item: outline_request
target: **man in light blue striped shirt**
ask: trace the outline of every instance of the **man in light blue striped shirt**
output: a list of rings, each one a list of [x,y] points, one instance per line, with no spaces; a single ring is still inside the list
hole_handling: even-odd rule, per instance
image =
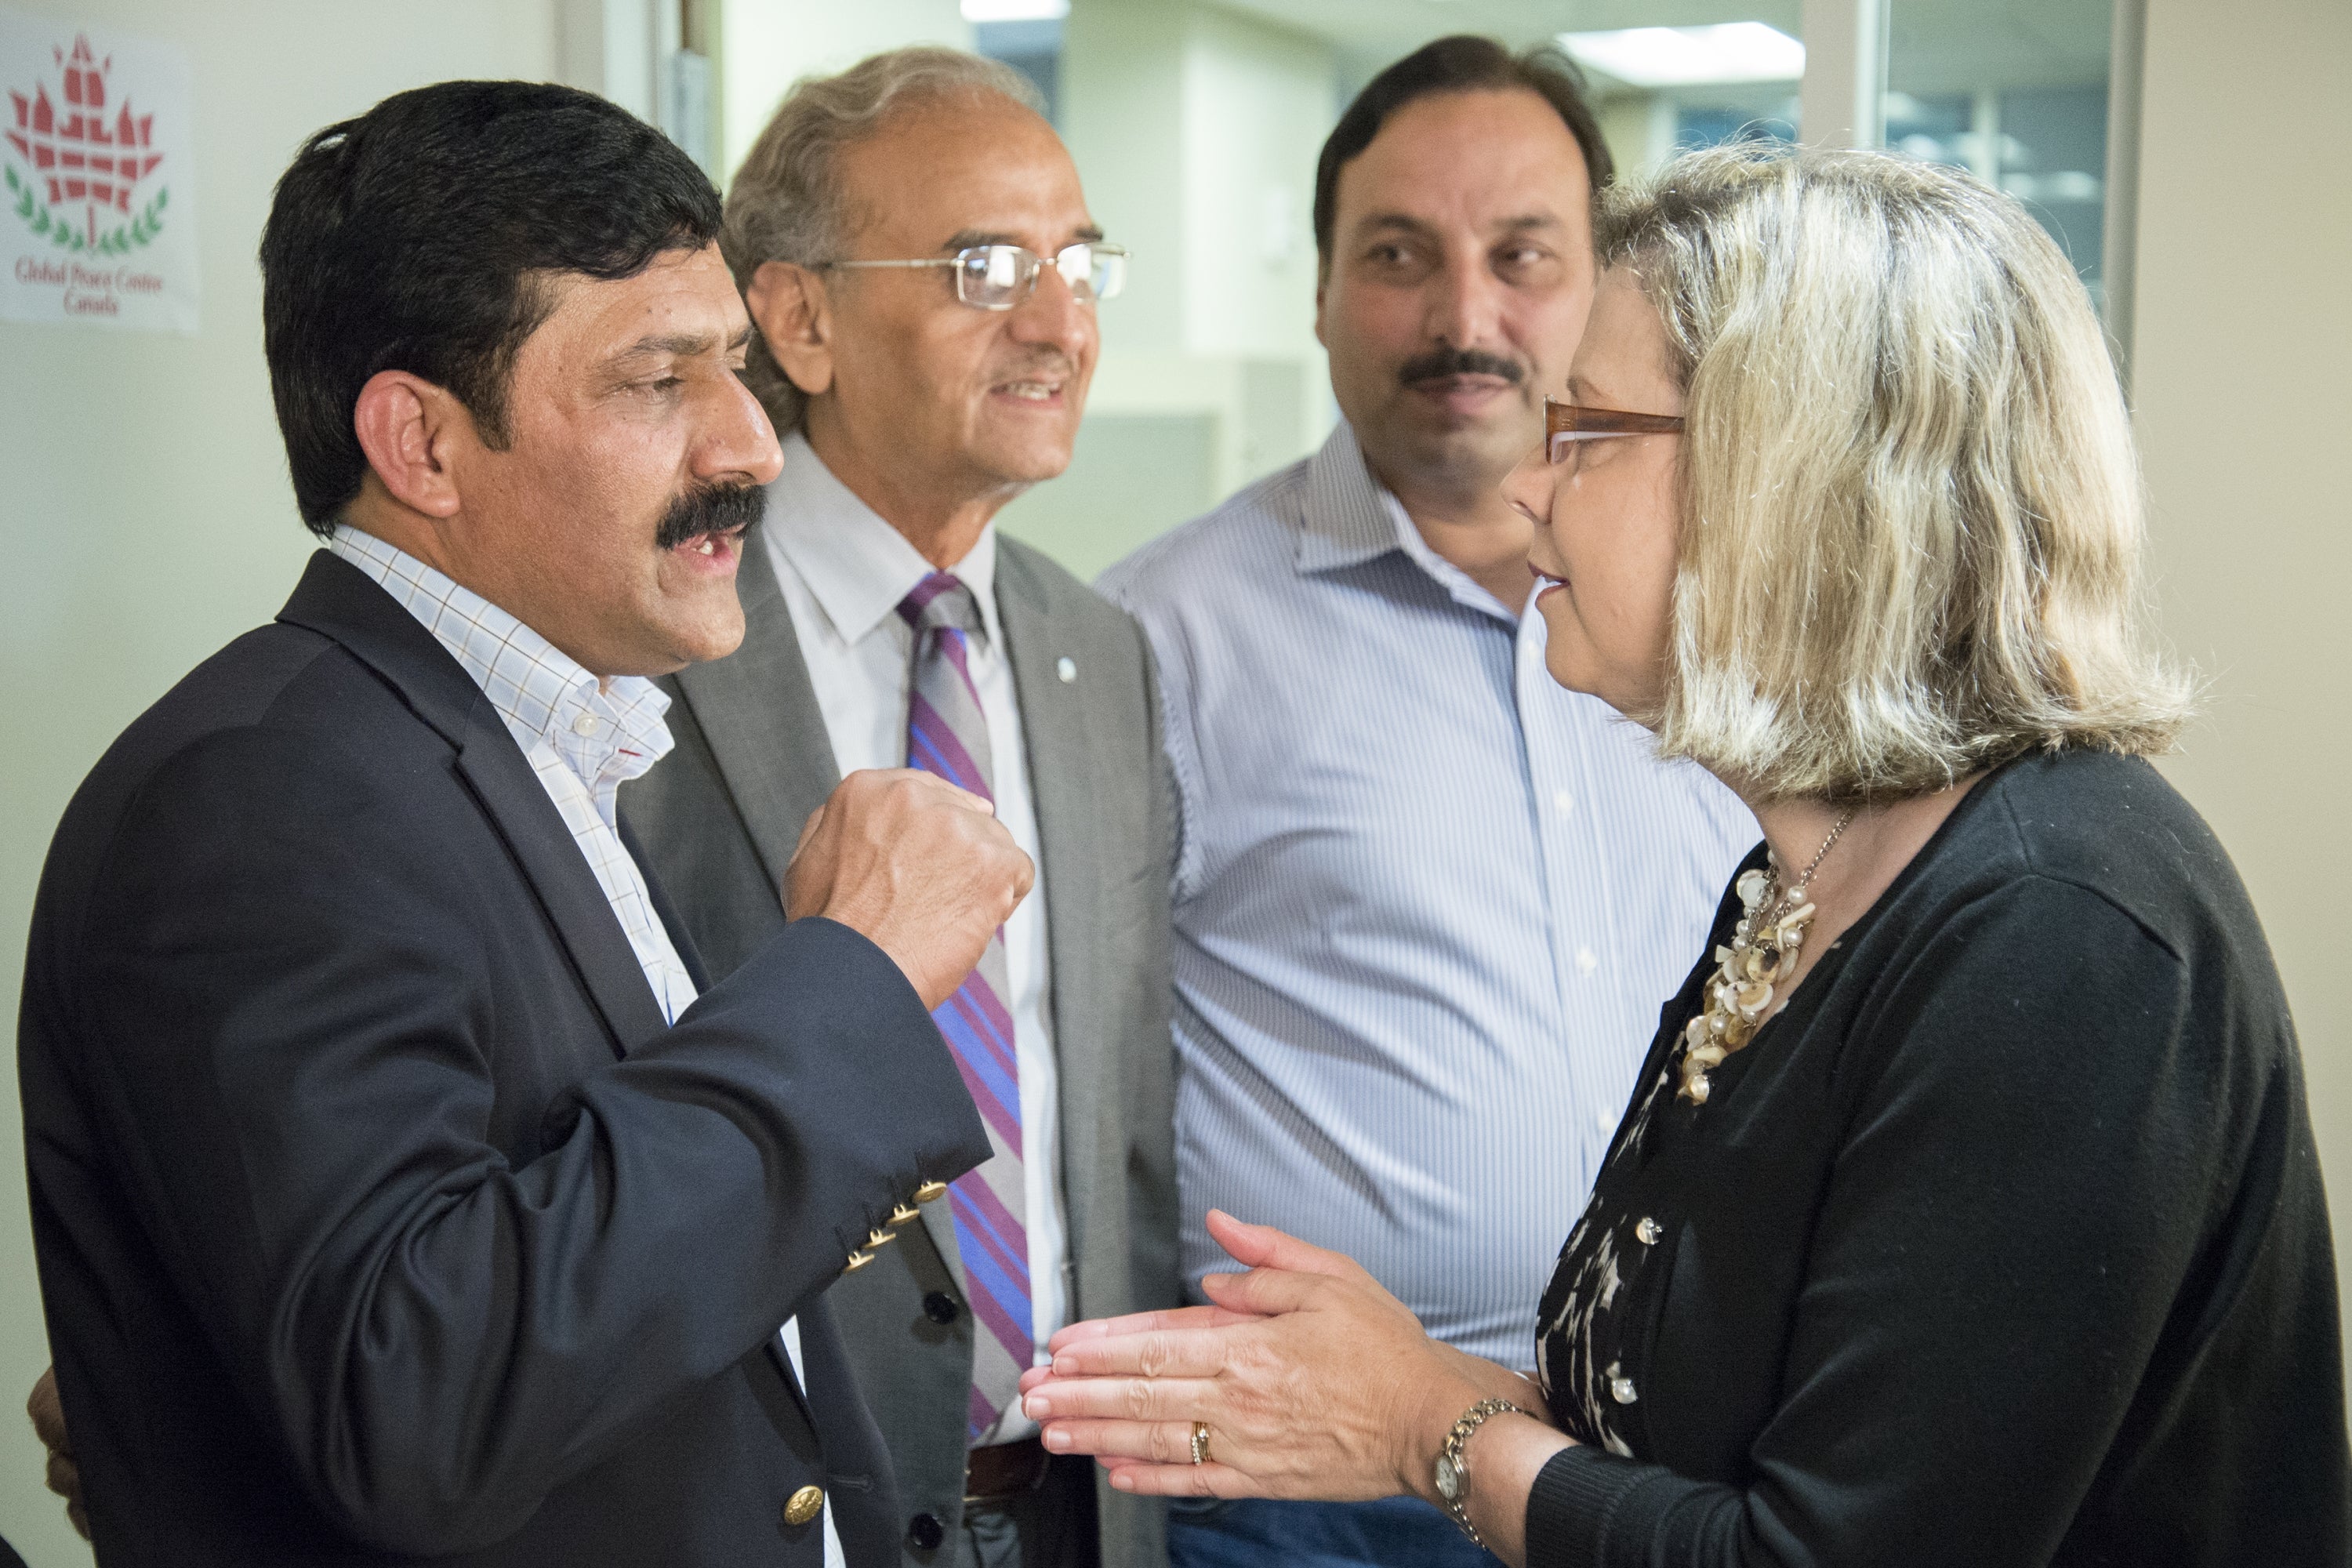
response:
[[[1524,556],[1534,526],[1499,500],[1502,476],[1540,437],[1542,391],[1559,386],[1592,291],[1588,169],[1605,178],[1607,158],[1571,79],[1479,39],[1433,44],[1375,79],[1336,129],[1318,171],[1319,321],[1345,421],[1318,452],[1129,557],[1099,585],[1143,623],[1159,658],[1182,826],[1174,888],[1179,1166],[1187,1282],[1230,1263],[1202,1224],[1212,1205],[1352,1255],[1448,1342],[1517,1369],[1532,1365],[1535,1307],[1553,1258],[1583,1206],[1664,1003],[1696,961],[1724,883],[1757,833],[1744,806],[1697,769],[1654,761],[1648,734],[1549,678]],[[1369,1504],[1176,1503],[1170,1539],[1176,1568],[1273,1563],[1491,1563],[1438,1511],[1409,1497]]]

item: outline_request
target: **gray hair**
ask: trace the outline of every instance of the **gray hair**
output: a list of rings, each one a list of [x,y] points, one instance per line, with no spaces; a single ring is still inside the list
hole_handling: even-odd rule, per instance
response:
[[[912,47],[879,53],[836,75],[803,77],[793,84],[739,168],[726,200],[721,247],[740,291],[747,289],[761,265],[775,260],[811,268],[840,258],[852,217],[839,172],[843,153],[877,134],[894,114],[946,100],[994,94],[1043,114],[1044,100],[1026,76],[998,61],[940,47]],[[799,427],[804,400],[765,347],[755,324],[743,379],[767,409],[780,435]]]
[[[1957,171],[1879,153],[1738,147],[1685,154],[1643,184],[1602,193],[1596,236],[1603,266],[1629,269],[1661,315],[1685,399],[1681,531],[1666,696],[1650,721],[1662,747],[1777,796],[1885,799],[1924,793],[2031,749],[2089,745],[2137,754],[2166,750],[2189,710],[2190,685],[2158,654],[2144,621],[2144,505],[2126,410],[2087,294],[2063,253],[2016,201]]]

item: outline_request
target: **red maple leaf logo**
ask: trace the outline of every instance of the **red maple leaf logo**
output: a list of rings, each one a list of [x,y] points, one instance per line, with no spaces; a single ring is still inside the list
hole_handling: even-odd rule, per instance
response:
[[[69,58],[62,48],[53,51],[61,67],[65,108],[61,112],[42,83],[36,83],[32,99],[11,89],[15,123],[5,138],[35,174],[46,180],[49,206],[85,204],[87,239],[95,245],[100,213],[131,213],[132,191],[163,160],[163,153],[152,152],[152,114],[134,115],[126,98],[110,122],[107,79],[112,58],[98,61],[86,37],[78,37]]]

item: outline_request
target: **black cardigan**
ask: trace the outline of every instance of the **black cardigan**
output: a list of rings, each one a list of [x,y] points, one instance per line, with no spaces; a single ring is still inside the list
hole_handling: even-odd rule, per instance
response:
[[[1664,1095],[1641,1149],[1604,1169],[1589,1221],[1620,1229],[1625,1298],[1608,1317],[1617,1339],[1594,1350],[1626,1376],[1616,1414],[1633,1458],[1580,1446],[1549,1462],[1528,1502],[1528,1564],[1683,1565],[2346,1564],[2348,1452],[2336,1294],[2327,1220],[2293,1025],[2260,924],[2224,852],[2195,812],[2143,761],[2072,752],[2019,761],[1980,784],[1749,1047],[1718,1067],[1704,1108]],[[1665,1010],[1635,1094],[1655,1084],[1712,964],[1703,962]],[[1727,895],[1714,940],[1726,941],[1739,904]]]

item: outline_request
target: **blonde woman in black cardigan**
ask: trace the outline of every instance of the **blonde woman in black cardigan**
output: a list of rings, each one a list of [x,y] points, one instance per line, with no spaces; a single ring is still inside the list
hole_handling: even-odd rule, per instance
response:
[[[1747,149],[1690,154],[1643,188],[1603,197],[1596,305],[1545,447],[1509,480],[1511,500],[1535,520],[1551,673],[1615,707],[1742,794],[1764,839],[1726,897],[1711,946],[1666,1007],[1611,1156],[1538,1310],[1528,1375],[1444,1347],[1347,1258],[1222,1215],[1211,1226],[1246,1272],[1211,1278],[1213,1305],[1067,1330],[1027,1394],[1053,1448],[1101,1455],[1122,1489],[1179,1496],[1426,1497],[1514,1564],[2329,1564],[2347,1561],[2347,1442],[2332,1250],[2292,1021],[2257,919],[2221,846],[2144,757],[2169,745],[2188,703],[2137,628],[2143,519],[2126,413],[2090,304],[2063,256],[2016,204],[1955,172],[1874,154]]]

